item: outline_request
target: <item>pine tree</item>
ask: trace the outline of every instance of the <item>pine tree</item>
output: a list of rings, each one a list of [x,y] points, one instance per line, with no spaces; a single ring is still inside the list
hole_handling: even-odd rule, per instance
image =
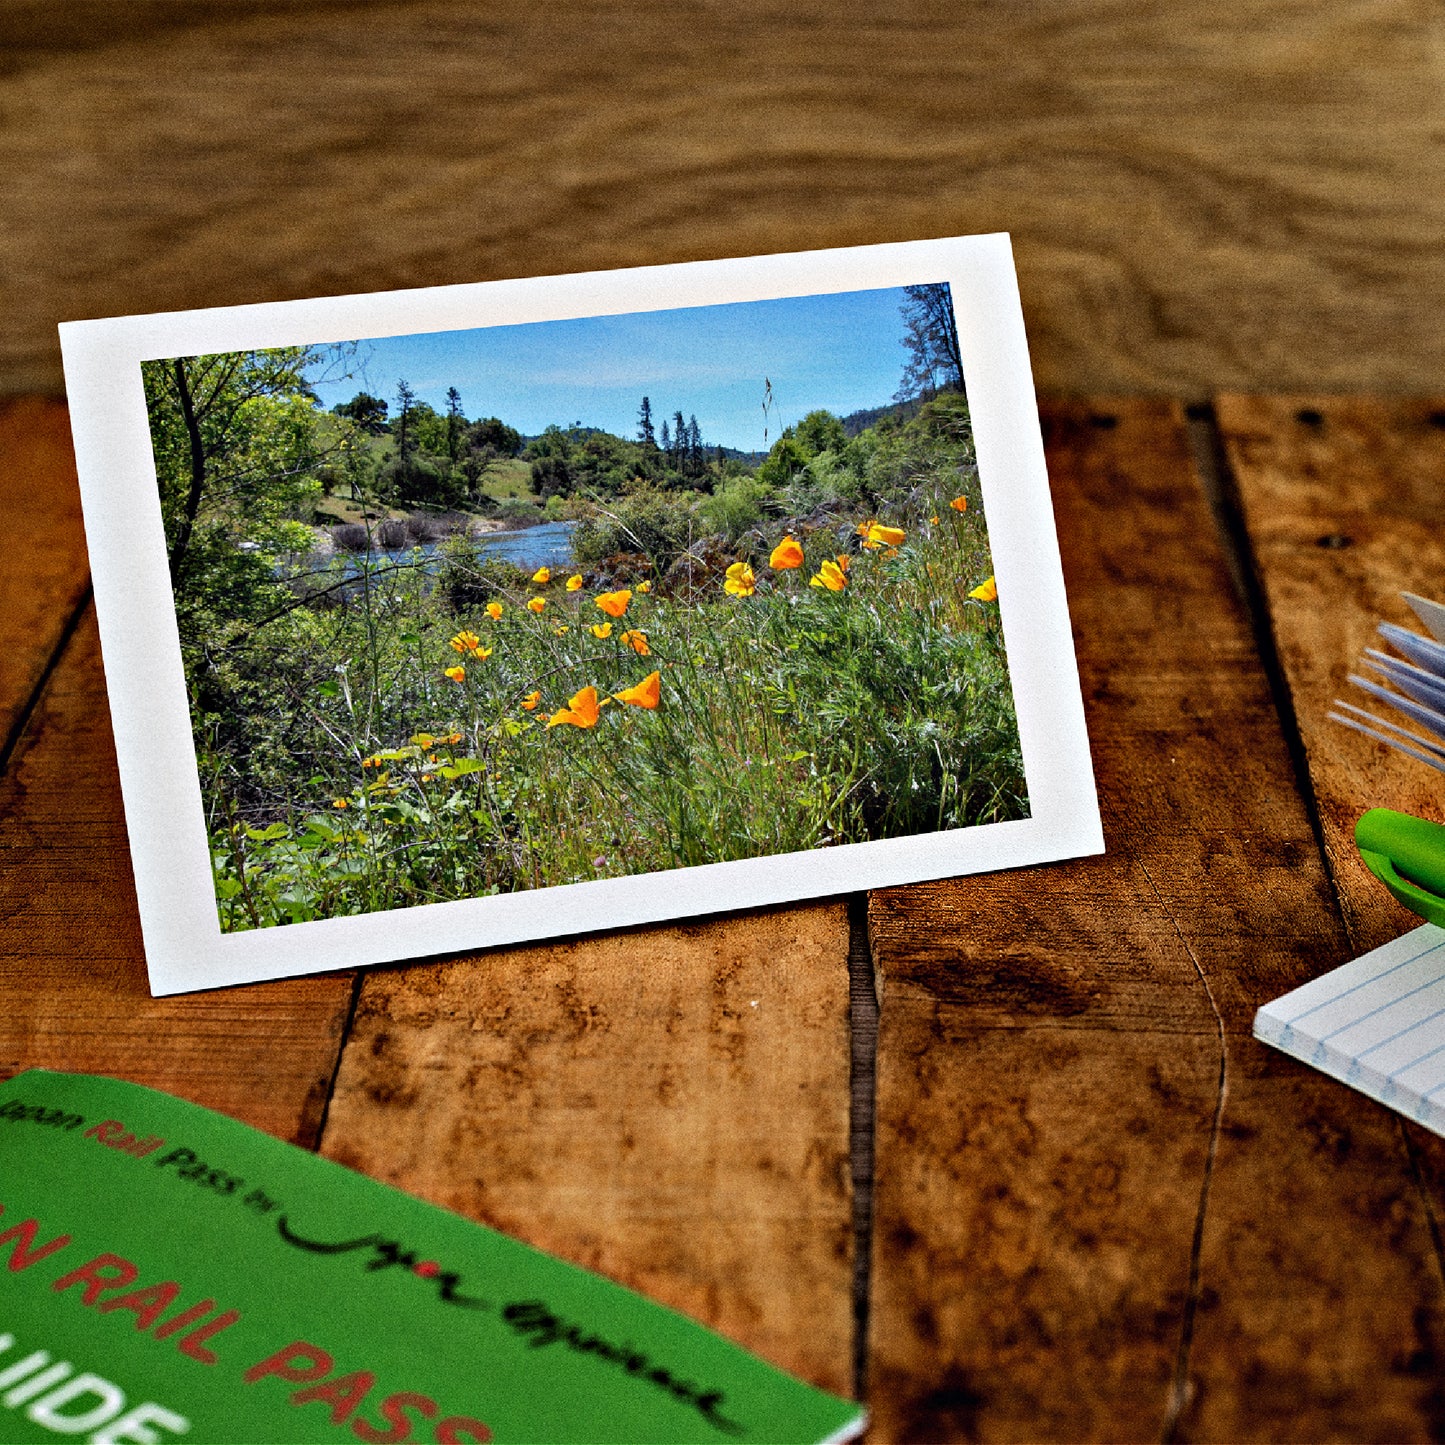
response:
[[[910,357],[894,400],[901,401],[930,397],[942,390],[964,390],[960,346],[948,282],[904,287],[906,299],[901,308],[901,316],[907,328],[903,341]]]
[[[415,439],[411,434],[409,424],[412,410],[415,403],[415,393],[405,380],[398,380],[397,398],[398,412],[394,427],[398,442],[398,457],[404,465],[416,445]]]
[[[466,422],[461,405],[461,396],[454,386],[449,388],[446,395],[447,403],[446,423],[447,447],[449,458],[455,463],[458,457],[462,435]]]
[[[695,474],[701,473],[703,466],[703,453],[700,429],[695,414],[690,414],[688,428],[688,464],[691,471]]]
[[[651,406],[649,397],[643,396],[639,413],[638,439],[643,445],[655,447],[657,443],[652,418]]]
[[[665,455],[670,457],[671,449],[671,441],[668,422],[664,419],[661,429],[660,445],[662,450]]]

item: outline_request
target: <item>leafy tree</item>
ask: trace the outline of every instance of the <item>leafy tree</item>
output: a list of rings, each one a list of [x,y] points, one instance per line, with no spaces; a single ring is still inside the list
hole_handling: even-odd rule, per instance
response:
[[[297,549],[310,542],[297,517],[321,491],[315,471],[325,452],[305,370],[317,354],[304,347],[145,362],[143,373],[172,584],[179,600],[199,594],[240,556],[266,553]]]
[[[792,430],[792,435],[810,458],[829,451],[841,453],[846,445],[847,437],[841,420],[830,412],[821,409],[810,412]]]
[[[418,400],[412,405],[409,431],[417,450],[431,454],[434,458],[450,460],[448,449],[449,431],[449,418],[438,412],[426,402]]]
[[[793,435],[785,433],[773,446],[764,462],[757,468],[756,477],[759,482],[772,489],[781,489],[789,485],[799,476],[806,474],[811,457]]]
[[[467,432],[467,445],[475,450],[489,446],[498,457],[515,457],[521,451],[522,439],[519,432],[494,416],[473,423]]]
[[[907,329],[903,340],[909,356],[895,400],[903,401],[921,397],[925,399],[943,391],[962,391],[964,387],[959,339],[948,283],[907,286],[900,313]]]
[[[336,404],[332,409],[335,414],[348,418],[363,430],[372,435],[381,435],[388,429],[388,402],[361,391],[349,402]]]

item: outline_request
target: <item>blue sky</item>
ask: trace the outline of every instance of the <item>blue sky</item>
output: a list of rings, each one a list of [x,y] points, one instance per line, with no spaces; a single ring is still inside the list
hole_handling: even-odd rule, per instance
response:
[[[395,405],[396,381],[405,379],[420,398],[443,412],[447,387],[456,386],[468,418],[495,415],[527,436],[539,433],[549,424],[583,423],[629,437],[635,435],[641,397],[649,396],[656,426],[677,411],[697,417],[703,441],[751,451],[763,448],[763,378],[771,380],[777,416],[768,418],[768,440],[818,407],[842,414],[891,401],[906,362],[901,288],[539,323],[362,341],[348,380],[316,382],[315,391],[327,408],[364,390]]]

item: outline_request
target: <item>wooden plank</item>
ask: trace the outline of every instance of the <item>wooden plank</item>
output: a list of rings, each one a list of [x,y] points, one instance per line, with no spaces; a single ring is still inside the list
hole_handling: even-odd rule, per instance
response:
[[[1445,292],[1445,178],[1439,64],[1445,13],[1425,0],[1315,0],[1305,3],[1066,0],[1031,6],[837,5],[829,0],[605,3],[460,5],[444,0],[66,0],[12,0],[0,9],[0,304],[0,390],[60,388],[55,321],[68,318],[1006,229],[1015,235],[1038,381],[1044,389],[1157,391],[1202,396],[1220,386],[1422,389],[1445,375],[1445,333],[1421,298]]]
[[[1429,1374],[1404,1367],[1445,1323],[1428,1215],[1394,1124],[1326,1080],[1283,1067],[1247,1034],[1257,1004],[1343,958],[1348,950],[1243,614],[1216,546],[1175,406],[1130,402],[1046,409],[1050,464],[1109,851],[1104,858],[1011,875],[941,883],[877,895],[870,918],[881,990],[870,1394],[883,1439],[1430,1438],[1436,1402]]]
[[[1428,768],[1325,718],[1332,700],[1340,696],[1385,714],[1346,682],[1382,620],[1421,630],[1399,594],[1406,590],[1435,598],[1445,594],[1445,399],[1319,396],[1271,397],[1225,395],[1215,404],[1232,494],[1247,535],[1249,557],[1306,764],[1310,792],[1354,953],[1377,946],[1419,924],[1418,918],[1395,902],[1365,869],[1353,844],[1353,824],[1368,806],[1388,806],[1440,820],[1438,775]],[[1436,1219],[1445,1218],[1445,1141],[1363,1100],[1358,1110],[1376,1112],[1403,1130]],[[1444,1346],[1434,1310],[1422,1318],[1417,1346],[1400,1354],[1402,1368],[1437,1371]],[[1336,1151],[1352,1149],[1353,1136],[1321,1129],[1321,1147]],[[1310,1075],[1305,1066],[1284,1059],[1276,1066],[1284,1075]],[[1445,1432],[1445,1406],[1434,1402],[1435,1436]],[[1385,1209],[1379,1227],[1389,1233],[1393,1214]],[[1360,1290],[1379,1287],[1363,1275],[1354,1284]]]
[[[24,707],[38,685],[88,587],[88,570],[66,408],[60,403],[32,397],[0,403],[0,508],[7,520],[11,561],[0,573],[0,747],[9,746]]]
[[[852,1237],[849,1144],[848,927],[844,907],[835,904],[781,909],[695,926],[664,927],[546,947],[514,949],[366,976],[321,1146],[327,1155],[613,1278],[716,1328],[753,1351],[827,1389],[852,1393]]]
[[[1400,592],[1445,598],[1445,399],[1378,399],[1316,396],[1274,397],[1227,395],[1217,399],[1218,421],[1271,631],[1305,755],[1328,858],[1356,952],[1374,948],[1418,921],[1379,886],[1360,861],[1353,842],[1354,823],[1367,806],[1389,806],[1440,818],[1440,777],[1434,771],[1324,717],[1337,696],[1381,714],[1393,714],[1347,683],[1382,620],[1422,630]]]
[[[156,1000],[146,987],[140,934],[93,614],[88,612],[52,675],[0,785],[0,1077],[28,1067],[97,1072],[165,1089],[299,1143],[314,1144],[350,1001],[351,978],[332,975]]]

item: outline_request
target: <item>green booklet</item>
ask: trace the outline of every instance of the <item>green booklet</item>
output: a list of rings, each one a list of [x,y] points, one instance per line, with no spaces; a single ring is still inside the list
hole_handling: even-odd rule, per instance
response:
[[[588,1272],[207,1110],[146,1088],[98,1077],[29,1070],[0,1087],[0,1441],[44,1441],[66,1436],[102,1445],[259,1442],[474,1445],[478,1442],[842,1442],[863,1430],[862,1408],[801,1383],[676,1313]]]

